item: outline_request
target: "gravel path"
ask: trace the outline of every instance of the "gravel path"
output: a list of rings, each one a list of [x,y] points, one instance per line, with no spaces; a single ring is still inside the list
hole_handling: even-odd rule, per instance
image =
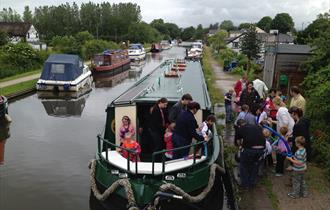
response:
[[[32,80],[37,79],[40,77],[41,73],[37,73],[37,74],[30,75],[25,77],[23,77],[16,79],[4,82],[1,82],[0,84],[0,88],[1,88],[13,85],[18,84],[23,82]]]

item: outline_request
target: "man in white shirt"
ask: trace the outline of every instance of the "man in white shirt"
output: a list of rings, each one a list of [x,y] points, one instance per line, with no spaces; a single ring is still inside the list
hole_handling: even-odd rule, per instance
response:
[[[258,93],[261,99],[265,99],[267,95],[268,89],[268,88],[265,83],[256,76],[254,81],[253,82],[253,86],[254,88]]]

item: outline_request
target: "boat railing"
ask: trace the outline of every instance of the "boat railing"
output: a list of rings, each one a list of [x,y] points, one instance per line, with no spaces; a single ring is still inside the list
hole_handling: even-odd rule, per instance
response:
[[[185,146],[172,149],[168,150],[163,150],[155,152],[153,152],[152,157],[152,175],[154,175],[155,169],[156,157],[161,155],[162,165],[162,173],[160,174],[164,175],[165,173],[165,166],[166,158],[165,154],[168,152],[173,152],[180,151],[193,148],[193,155],[192,160],[193,158],[193,163],[191,166],[191,167],[195,165],[196,165],[196,159],[197,151],[196,147],[198,146],[202,146],[207,143],[204,141],[200,141],[202,142],[199,142]],[[206,157],[208,156],[206,150]],[[189,157],[184,157],[185,159]]]
[[[201,142],[194,143],[189,145],[172,149],[168,150],[160,150],[162,151],[153,152],[152,157],[152,175],[155,175],[155,164],[160,162],[156,161],[157,157],[161,156],[162,171],[161,174],[163,175],[165,174],[166,156],[165,154],[169,152],[173,152],[185,150],[193,148],[193,156],[188,159],[193,159],[193,163],[188,167],[192,167],[196,165],[197,163],[196,158],[197,160],[197,147],[201,146],[201,149],[203,145],[207,147],[207,143],[205,141],[201,141]],[[113,143],[108,140],[101,137],[101,133],[97,136],[98,140],[97,145],[98,149],[98,153],[103,160],[104,158],[101,154],[103,150],[107,152],[105,152],[105,160],[109,162],[108,151],[109,148],[116,149],[123,151],[123,150],[127,152],[127,170],[123,170],[128,173],[133,173],[131,172],[130,157],[133,155],[137,155],[137,152],[133,150],[125,148],[119,145],[117,145]],[[135,161],[135,174],[138,174],[138,161]],[[205,157],[206,159],[208,156],[208,152],[207,148],[204,147]],[[189,157],[184,157],[185,159]],[[103,145],[102,147],[102,143],[104,143]],[[104,147],[105,144],[105,149]],[[176,160],[171,160],[174,161]]]

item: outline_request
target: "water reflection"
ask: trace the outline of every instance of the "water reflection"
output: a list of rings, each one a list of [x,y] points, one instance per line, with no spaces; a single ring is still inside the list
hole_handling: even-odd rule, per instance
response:
[[[96,88],[113,87],[120,83],[129,77],[129,71],[124,71],[124,72],[117,74],[113,76],[106,75],[102,74],[99,74],[93,75],[94,83]]]
[[[160,53],[152,53],[151,55],[152,59],[160,61],[163,59],[163,55]]]
[[[5,120],[2,120],[0,123],[0,165],[2,165],[4,164],[5,156],[5,145],[7,140],[10,136],[10,122]]]
[[[84,90],[77,92],[49,92],[47,91],[37,92],[38,98],[40,98],[45,110],[49,116],[60,117],[66,118],[69,117],[81,117],[83,110],[84,110],[86,101],[89,96],[89,92],[93,89],[91,87]]]

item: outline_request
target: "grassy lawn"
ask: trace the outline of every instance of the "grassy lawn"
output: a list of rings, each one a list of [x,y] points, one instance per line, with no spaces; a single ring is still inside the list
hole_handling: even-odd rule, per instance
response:
[[[17,79],[28,76],[36,74],[41,72],[41,69],[37,70],[26,72],[25,73],[12,76],[1,79],[0,78],[0,82],[4,82]]]
[[[211,97],[212,104],[218,103],[222,103],[224,102],[224,98],[222,93],[221,90],[217,89],[215,85],[215,76],[211,66],[209,60],[211,57],[211,53],[209,48],[205,48],[205,52],[203,58],[203,66],[205,78],[207,85],[210,97]]]
[[[26,90],[33,88],[34,88],[38,79],[34,79],[36,80],[32,80],[28,81],[13,85],[5,87],[0,89],[0,94],[3,95],[8,96],[15,93]]]

